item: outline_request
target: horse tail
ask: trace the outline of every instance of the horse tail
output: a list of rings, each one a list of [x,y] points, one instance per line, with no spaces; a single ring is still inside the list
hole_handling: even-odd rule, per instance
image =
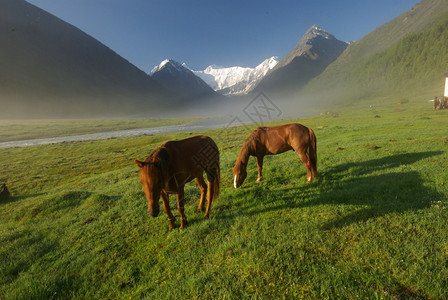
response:
[[[217,199],[219,195],[220,183],[220,156],[219,149],[216,144],[211,138],[210,141],[214,153],[210,171],[211,173],[211,177],[213,178],[213,182],[210,184],[213,184],[213,199]]]
[[[316,137],[313,130],[310,128],[308,128],[309,133],[310,141],[309,149],[308,149],[311,165],[312,170],[313,172],[312,176],[315,177],[317,176],[317,146]]]

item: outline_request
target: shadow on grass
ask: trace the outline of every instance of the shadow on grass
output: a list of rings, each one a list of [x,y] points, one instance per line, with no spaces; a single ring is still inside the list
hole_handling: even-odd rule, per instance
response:
[[[393,169],[402,166],[411,165],[421,160],[444,153],[435,151],[395,155],[377,159],[360,162],[347,163],[324,169],[315,182],[307,185],[299,190],[290,188],[279,188],[277,198],[269,200],[262,209],[255,209],[260,204],[255,201],[248,205],[241,206],[242,214],[254,215],[271,211],[302,208],[324,205],[341,205],[359,207],[359,209],[350,209],[355,211],[335,220],[329,222],[324,225],[324,229],[330,229],[336,227],[343,227],[353,223],[366,221],[373,218],[393,213],[400,213],[411,210],[417,210],[430,207],[432,201],[440,200],[442,196],[436,191],[425,186],[420,172],[412,170],[399,171]],[[242,191],[244,194],[265,192],[261,187]],[[284,203],[280,205],[271,205],[280,199]],[[304,195],[309,195],[306,200],[302,200]],[[221,216],[225,219],[230,216]]]
[[[409,153],[389,156],[378,159],[371,160],[363,162],[359,162],[349,163],[338,165],[330,168],[323,173],[323,177],[325,178],[333,176],[339,176],[343,173],[350,171],[353,177],[357,177],[364,176],[372,172],[393,168],[405,165],[410,165],[424,159],[435,156],[445,153],[441,151],[432,151],[428,152]]]
[[[38,193],[36,194],[20,196],[9,196],[6,200],[0,201],[0,206],[5,205],[11,203],[17,202],[23,200],[27,200],[25,199],[37,197],[43,195],[43,193]]]

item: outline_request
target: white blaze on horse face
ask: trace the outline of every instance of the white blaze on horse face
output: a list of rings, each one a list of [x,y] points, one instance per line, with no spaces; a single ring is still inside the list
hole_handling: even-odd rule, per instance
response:
[[[237,188],[237,175],[235,175],[234,178],[234,188]]]

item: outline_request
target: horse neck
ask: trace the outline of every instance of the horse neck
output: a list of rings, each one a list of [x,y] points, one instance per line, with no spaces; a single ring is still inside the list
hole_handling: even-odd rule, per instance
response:
[[[252,152],[253,144],[253,140],[249,138],[243,145],[238,156],[236,163],[237,166],[244,166],[244,169],[247,165],[247,163],[249,159],[250,153]]]

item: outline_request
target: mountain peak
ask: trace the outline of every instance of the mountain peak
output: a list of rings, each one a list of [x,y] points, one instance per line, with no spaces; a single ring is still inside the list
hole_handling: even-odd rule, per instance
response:
[[[151,76],[155,73],[165,68],[170,68],[174,69],[178,71],[181,71],[186,68],[184,67],[183,66],[183,65],[176,61],[172,59],[164,59],[160,64],[156,66],[151,70],[149,75]]]
[[[150,73],[150,76],[163,86],[169,90],[175,91],[177,93],[186,96],[186,98],[197,99],[213,98],[217,96],[213,89],[206,84],[203,80],[198,77],[189,69],[185,63],[182,64],[172,59],[164,59],[158,66],[154,67]]]
[[[273,56],[265,60],[256,67],[255,69],[261,69],[259,68],[267,69],[266,72],[273,68],[277,65],[280,60],[281,59],[277,56]]]
[[[161,69],[162,68],[167,64],[170,63],[175,63],[175,61],[171,59],[166,59],[160,63],[158,67]]]
[[[332,34],[318,26],[318,25],[315,24],[310,27],[302,38],[302,39],[306,39],[305,40],[314,38],[320,36],[326,39],[333,39],[335,38]]]
[[[294,49],[289,53],[278,63],[274,69],[278,69],[288,65],[291,61],[297,57],[303,56],[307,56],[312,59],[316,59],[321,56],[326,56],[330,55],[331,59],[335,59],[347,46],[347,42],[340,41],[327,31],[315,24],[310,27],[302,37]],[[335,46],[339,49],[334,53],[333,49]]]
[[[302,37],[294,49],[293,49],[267,74],[256,88],[256,90],[266,90],[273,89],[284,90],[293,86],[296,88],[305,84],[312,78],[320,73],[346,49],[347,43],[337,39],[329,32],[314,24],[306,32]]]

